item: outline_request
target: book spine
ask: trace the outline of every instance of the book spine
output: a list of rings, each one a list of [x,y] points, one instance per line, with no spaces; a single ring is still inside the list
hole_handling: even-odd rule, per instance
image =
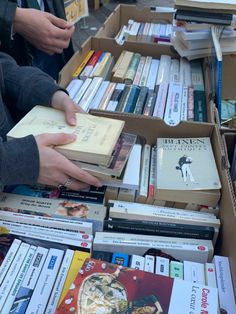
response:
[[[21,240],[15,239],[14,240],[11,245],[0,267],[0,285],[1,285],[10,266],[15,257],[16,254],[21,244]]]
[[[149,144],[145,144],[142,150],[141,172],[140,180],[140,184],[138,196],[136,200],[137,201],[139,200],[139,196],[144,197],[145,201],[148,195],[148,187],[149,177],[150,163],[151,151],[151,147]]]
[[[147,98],[143,111],[143,115],[150,116],[152,116],[154,109],[157,95],[156,92],[149,90],[147,97]]]
[[[116,86],[114,91],[107,106],[107,111],[116,111],[116,109],[118,105],[120,99],[124,90],[125,86],[126,85],[122,83],[118,83]]]
[[[136,52],[133,56],[128,69],[124,77],[124,83],[127,84],[132,84],[140,61],[141,55],[137,53]]]
[[[57,277],[51,294],[45,311],[45,314],[54,314],[56,310],[56,309],[60,296],[62,290],[66,279],[67,274],[73,258],[74,252],[73,250],[67,249],[66,251]]]
[[[204,264],[200,263],[197,263],[188,261],[184,261],[184,277],[183,279],[191,282],[200,284],[205,285],[205,277]]]
[[[41,247],[37,247],[32,263],[31,263],[20,288],[16,295],[15,299],[11,308],[11,313],[16,314],[25,314],[26,310],[27,307],[39,276],[40,276],[41,270],[43,266],[48,253],[48,249]]]
[[[20,288],[22,282],[29,268],[30,264],[33,259],[34,255],[36,251],[36,247],[31,245],[20,268],[18,273],[17,276],[16,276],[12,287],[2,308],[2,313],[10,313],[11,308],[14,302],[16,296]]]
[[[152,59],[150,69],[148,76],[148,77],[146,84],[146,88],[147,86],[150,90],[154,91],[155,87],[156,80],[158,72],[159,65],[160,61],[156,59]]]
[[[114,92],[116,85],[116,83],[114,83],[110,82],[106,91],[100,103],[99,108],[101,110],[106,110],[106,108],[108,104],[113,92]]]
[[[141,114],[143,113],[143,109],[145,105],[148,93],[148,88],[145,86],[144,86],[140,88],[140,92],[133,112],[135,114]]]
[[[111,263],[114,264],[120,265],[126,267],[128,267],[129,263],[129,255],[127,254],[115,252],[115,253],[112,254],[112,256]]]
[[[91,78],[87,78],[84,82],[80,89],[79,90],[76,94],[73,99],[76,104],[78,104],[86,91],[88,87],[92,81],[92,79]]]
[[[206,263],[204,264],[205,270],[205,275],[206,285],[208,286],[217,288],[216,276],[216,272],[214,263]]]
[[[160,86],[159,85],[164,82],[167,83],[171,82],[170,81],[170,71],[171,61],[171,57],[167,55],[161,55],[160,60],[159,68],[157,77],[156,84],[156,85]]]
[[[90,77],[93,77],[95,72],[96,72],[100,65],[100,64],[104,58],[106,54],[106,52],[102,52],[92,71],[90,75]]]
[[[49,297],[59,269],[63,256],[64,252],[61,250],[50,248],[49,252],[44,265],[42,269],[41,275],[39,277],[34,290],[26,311],[26,314],[37,313],[44,313]]]
[[[155,263],[155,257],[151,255],[145,255],[144,266],[144,271],[152,273],[154,273]]]
[[[170,83],[180,83],[180,63],[178,59],[171,59],[170,74]]]
[[[170,261],[170,277],[173,278],[183,279],[183,263],[181,262],[174,261]]]
[[[207,117],[206,100],[206,96],[204,91],[194,90],[194,121],[205,122],[207,122]]]
[[[186,121],[188,117],[187,118],[188,106],[188,88],[187,86],[183,86],[182,93],[182,103],[181,107],[180,120],[182,121]]]
[[[4,304],[5,304],[7,297],[16,278],[20,268],[25,258],[30,247],[30,245],[25,243],[21,243],[20,247],[17,252],[15,257],[5,277],[0,288],[0,310],[1,312]]]
[[[88,111],[89,106],[95,95],[103,80],[101,77],[94,77],[86,92],[84,94],[82,98],[78,104],[84,111]]]
[[[89,109],[98,109],[100,105],[100,103],[109,85],[109,81],[103,81],[100,86],[91,104],[90,103]]]
[[[169,276],[170,270],[170,263],[169,259],[164,257],[158,256],[156,256],[155,273],[161,275],[165,276]]]
[[[176,83],[170,83],[169,88],[168,94],[165,111],[164,118],[165,123],[172,126],[178,125],[180,122],[181,105],[182,97],[182,84]]]
[[[66,89],[68,92],[70,97],[73,99],[76,94],[79,90],[83,83],[83,81],[79,79],[73,79],[66,88]]]
[[[98,68],[96,70],[93,75],[93,77],[102,77],[106,67],[109,62],[109,61],[111,58],[111,53],[107,52],[106,51],[105,55],[102,60],[99,64]]]
[[[158,89],[156,101],[153,112],[153,116],[159,117],[159,118],[163,119],[164,115],[165,108],[166,104],[167,94],[169,86],[169,84],[164,82],[160,84]]]
[[[124,188],[119,188],[117,199],[119,200],[133,202],[135,200],[136,190],[132,189]]]
[[[133,56],[133,52],[126,51],[119,66],[113,76],[112,80],[115,82],[119,83],[123,83],[123,80],[128,68],[130,63]]]
[[[104,251],[94,251],[93,250],[92,255],[91,257],[95,259],[104,261],[111,262],[112,258],[112,253]]]
[[[130,265],[129,267],[133,269],[142,270],[144,270],[144,266],[145,258],[143,256],[137,255],[132,255],[130,258]]]
[[[156,146],[155,146],[151,148],[151,155],[150,166],[150,170],[148,186],[148,192],[147,203],[149,204],[153,204],[155,192],[156,180]]]
[[[117,106],[116,111],[121,112],[122,112],[123,109],[125,105],[126,104],[131,91],[131,87],[133,86],[130,85],[126,85],[123,92],[121,97],[119,101]]]
[[[147,56],[145,60],[144,68],[143,69],[140,80],[139,85],[140,87],[145,86],[146,86],[147,81],[148,77],[151,64],[152,58],[153,57]]]
[[[188,87],[188,94],[187,111],[187,119],[191,121],[195,120],[194,119],[194,91],[193,87],[189,86],[191,87]]]
[[[228,257],[215,255],[213,260],[214,266],[215,264],[216,276],[217,284],[219,300],[219,308],[226,312],[227,313],[232,313],[232,314],[236,312],[236,307],[233,287],[231,273]]]
[[[179,237],[186,238],[201,239],[212,240],[214,236],[214,232],[215,232],[213,227],[206,227],[194,225],[178,224],[170,222],[168,223],[164,223],[160,221],[139,221],[127,219],[121,219],[111,218],[104,221],[104,230],[115,232],[133,233],[138,234],[156,235],[160,236]]]
[[[139,85],[140,81],[144,66],[145,62],[145,58],[146,59],[143,55],[140,59],[140,60],[135,76],[133,82],[134,85]]]
[[[94,53],[94,50],[90,50],[82,62],[74,72],[73,71],[72,77],[74,78],[78,78],[78,77],[88,62]]]
[[[119,68],[120,64],[122,61],[126,52],[124,51],[126,50],[123,50],[120,55],[114,66],[112,70],[112,73],[115,73],[118,68]]]
[[[124,103],[124,109],[121,111],[129,113],[133,113],[135,107],[140,91],[140,87],[133,85],[131,88],[131,90],[128,98],[126,103]]]

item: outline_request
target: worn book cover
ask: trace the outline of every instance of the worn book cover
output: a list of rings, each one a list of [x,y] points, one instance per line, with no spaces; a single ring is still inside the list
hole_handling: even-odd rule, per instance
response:
[[[106,166],[110,163],[113,150],[124,126],[124,121],[95,116],[87,114],[76,113],[77,121],[77,126],[69,126],[65,121],[65,117],[63,112],[52,108],[41,106],[35,106],[26,116],[22,118],[18,124],[12,129],[11,129],[7,135],[8,139],[24,137],[30,134],[36,135],[44,133],[63,133],[76,134],[77,138],[75,141],[69,144],[56,146],[56,149],[70,159],[105,165]]]
[[[198,138],[158,138],[157,141],[157,189],[172,190],[209,190],[220,189],[221,185],[211,145],[210,138],[206,137],[200,137]]]
[[[193,283],[175,279],[143,271],[92,259],[87,259],[63,301],[57,309],[56,314],[66,313],[85,314],[102,313],[106,314],[111,313],[133,314],[144,313],[163,314],[204,313],[213,314],[217,313],[218,300],[217,289]]]
[[[78,22],[80,19],[85,17],[89,15],[88,6],[88,1],[86,0],[64,0],[64,4],[66,16],[67,21],[74,23]]]

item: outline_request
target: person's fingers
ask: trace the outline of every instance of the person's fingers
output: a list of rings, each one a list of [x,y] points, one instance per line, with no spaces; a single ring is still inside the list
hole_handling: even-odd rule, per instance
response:
[[[42,144],[46,146],[53,147],[55,146],[68,144],[76,140],[76,135],[74,134],[58,133],[54,134],[46,133],[47,134],[42,134],[38,139],[41,143]]]

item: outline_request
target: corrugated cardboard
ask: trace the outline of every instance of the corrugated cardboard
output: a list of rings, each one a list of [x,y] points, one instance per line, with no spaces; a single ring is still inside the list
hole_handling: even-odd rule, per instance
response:
[[[218,127],[215,125],[207,123],[203,123],[181,122],[178,126],[174,127],[167,126],[163,121],[150,117],[134,115],[116,114],[109,112],[102,111],[98,112],[91,112],[97,115],[121,119],[125,121],[125,131],[137,134],[140,136],[144,137],[148,144],[154,144],[157,137],[193,137],[210,136],[215,158],[222,185],[222,194],[220,202],[220,210],[219,214],[222,224],[220,234],[215,253],[229,257],[235,292],[236,290],[236,251],[235,247],[236,237],[236,222],[235,199],[229,177],[229,173],[226,161],[227,158]]]
[[[101,28],[97,31],[96,37],[103,38],[109,38],[113,39],[118,33],[122,26],[128,24],[128,20],[131,19],[137,22],[160,23],[172,23],[173,19],[173,13],[160,13],[154,12],[148,7],[139,7],[136,5],[128,5],[122,4],[118,5],[106,20]],[[155,43],[148,43],[152,45],[158,45]]]

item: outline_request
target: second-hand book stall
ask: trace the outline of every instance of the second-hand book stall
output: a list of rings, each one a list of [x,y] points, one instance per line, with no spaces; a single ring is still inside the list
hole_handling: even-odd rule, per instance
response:
[[[236,141],[236,132],[231,128],[222,127],[222,108],[216,107],[215,90],[218,86],[223,99],[236,99],[234,79],[236,68],[236,58],[230,54],[222,57],[222,81],[216,85],[211,55],[193,61],[181,58],[169,39],[170,27],[165,26],[173,23],[173,12],[158,13],[152,8],[139,8],[133,5],[119,5],[109,17],[95,37],[90,37],[73,56],[60,72],[59,83],[91,117],[79,123],[73,131],[79,133],[83,147],[58,148],[60,152],[104,182],[105,187],[77,191],[41,186],[8,186],[0,196],[2,241],[0,245],[2,256],[0,268],[0,312],[5,313],[117,313],[200,314],[236,313],[235,297],[236,293],[236,198],[230,174],[230,165],[234,166],[234,148]],[[42,119],[37,121],[43,129],[56,127],[58,118],[58,128],[66,127],[62,116],[53,109],[38,106],[24,118],[9,132],[8,137],[18,137],[30,128],[35,135],[38,127],[26,123],[31,123],[31,115],[42,113]],[[12,243],[9,250],[4,246],[5,236]],[[164,114],[159,115],[161,101]],[[131,29],[131,36],[127,35],[127,27]],[[143,62],[142,68],[139,73],[138,66]],[[46,111],[54,115],[51,119]],[[106,124],[107,130],[100,130]],[[146,28],[152,29],[153,35]]]

